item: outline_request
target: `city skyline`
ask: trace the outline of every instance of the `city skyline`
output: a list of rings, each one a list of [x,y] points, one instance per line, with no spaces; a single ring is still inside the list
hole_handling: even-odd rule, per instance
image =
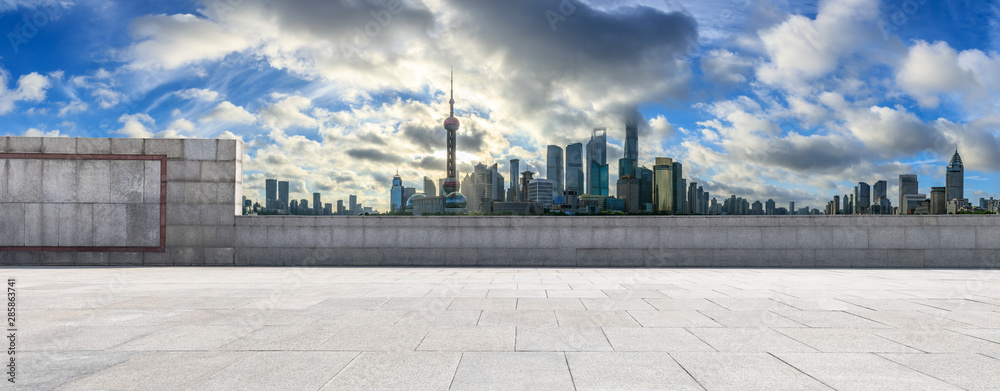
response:
[[[684,177],[721,197],[727,195],[820,207],[834,194],[852,194],[856,183],[887,179],[887,194],[898,194],[898,174],[920,174],[921,194],[946,184],[946,170],[939,163],[960,149],[965,167],[965,199],[1000,197],[1000,144],[997,140],[1000,55],[1000,8],[983,3],[917,2],[914,8],[892,0],[741,2],[630,0],[617,2],[554,0],[501,2],[403,1],[393,8],[385,1],[329,2],[326,8],[262,1],[102,2],[41,0],[0,4],[0,17],[10,29],[0,50],[0,113],[7,125],[2,135],[240,138],[246,142],[245,195],[264,200],[267,178],[287,179],[291,199],[310,199],[312,193],[357,195],[364,204],[388,211],[387,195],[395,169],[415,188],[422,177],[441,178],[447,69],[453,65],[462,100],[455,114],[464,124],[457,136],[457,172],[462,177],[481,162],[507,172],[509,159],[519,158],[521,169],[544,174],[548,144],[562,147],[589,140],[594,128],[607,128],[608,192],[615,195],[619,159],[628,148],[624,122],[633,117],[638,135],[638,166],[653,167],[654,157],[671,157],[684,163]]]

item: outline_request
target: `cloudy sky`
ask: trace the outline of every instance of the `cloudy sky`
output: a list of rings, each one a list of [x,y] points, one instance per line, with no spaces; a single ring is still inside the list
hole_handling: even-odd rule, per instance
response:
[[[329,203],[356,193],[364,204],[387,210],[391,176],[398,170],[406,185],[421,188],[421,177],[443,178],[449,68],[454,67],[457,116],[463,121],[459,137],[459,172],[468,172],[477,162],[499,162],[504,173],[511,157],[544,176],[546,144],[586,143],[594,127],[607,127],[612,188],[622,150],[625,118],[635,104],[641,114],[640,163],[651,167],[654,157],[672,157],[684,163],[685,176],[718,197],[737,196],[820,207],[835,194],[845,194],[859,181],[889,180],[891,194],[896,194],[899,174],[918,173],[922,192],[944,184],[944,167],[957,147],[966,163],[966,197],[1000,197],[1000,5],[997,1],[965,0],[407,0],[0,0],[0,28],[7,39],[0,43],[0,134],[89,137],[185,137],[240,138],[246,143],[245,194],[260,201],[265,177],[291,181],[294,199],[319,191]]]

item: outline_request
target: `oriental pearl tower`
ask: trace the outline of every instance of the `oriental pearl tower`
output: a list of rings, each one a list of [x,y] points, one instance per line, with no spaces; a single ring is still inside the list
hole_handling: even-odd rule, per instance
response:
[[[444,127],[447,132],[447,174],[442,186],[443,194],[448,195],[458,191],[459,184],[456,178],[455,166],[456,154],[456,136],[457,132],[460,127],[460,121],[454,116],[453,81],[453,69],[452,71],[451,84],[450,115],[444,122]]]

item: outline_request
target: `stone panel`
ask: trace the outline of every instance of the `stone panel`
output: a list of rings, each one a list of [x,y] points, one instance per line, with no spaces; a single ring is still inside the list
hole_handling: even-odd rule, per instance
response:
[[[180,160],[168,160],[167,165],[167,182],[182,181],[196,181],[200,180],[201,174],[201,162]]]
[[[77,139],[68,137],[44,137],[42,143],[42,152],[49,154],[71,154],[76,153]]]
[[[153,160],[151,161],[144,161],[143,194],[143,202],[148,203],[159,204],[161,200],[161,161],[157,160]]]
[[[42,246],[59,246],[59,236],[61,223],[60,220],[60,204],[50,203],[41,204],[41,233],[40,237]]]
[[[42,137],[11,137],[8,141],[8,151],[12,153],[42,153]]]
[[[187,160],[216,160],[217,144],[217,140],[213,139],[183,139],[184,157]]]
[[[81,266],[110,266],[110,257],[109,253],[103,252],[80,252],[76,254],[76,265]]]
[[[941,239],[942,229],[939,227],[906,227],[906,248],[911,249],[933,249],[940,248],[941,244]]]
[[[127,234],[126,231],[127,217],[126,206],[121,204],[94,204],[94,210],[93,229],[95,246],[125,246]]]
[[[36,159],[12,159],[9,161],[8,178],[8,202],[39,202],[43,199],[42,182],[38,178],[42,178],[43,166],[43,161]]]
[[[77,186],[77,201],[83,203],[106,203],[110,202],[111,182],[111,162],[102,160],[80,160],[79,164]]]
[[[1000,249],[1000,227],[995,226],[981,226],[976,228],[976,249],[989,249],[993,250]]]
[[[144,175],[145,175],[144,161],[136,160],[120,160],[111,162],[110,202],[115,203],[122,203],[135,204],[143,202]]]
[[[25,242],[25,208],[23,203],[0,203],[0,246],[23,246]]]
[[[133,154],[135,155],[142,154],[144,149],[144,139],[126,138],[110,138],[111,148],[111,154]]]
[[[159,236],[160,232],[159,221],[159,214],[160,210],[159,205],[153,204],[130,204],[126,206],[127,222],[126,228],[127,232],[126,242],[126,246],[133,247],[155,247],[159,246]]]
[[[107,138],[78,138],[76,146],[76,153],[81,154],[111,154],[111,139]]]
[[[8,202],[8,179],[10,175],[9,171],[10,169],[10,160],[6,159],[0,159],[0,203]]]
[[[976,227],[972,226],[946,226],[940,228],[940,247],[943,249],[976,249]]]
[[[53,252],[43,252],[41,255],[41,266],[73,266],[75,263],[75,252]]]
[[[8,136],[0,136],[0,153],[4,153],[8,152],[8,145],[10,137]]]
[[[237,163],[233,162],[221,162],[210,161],[206,162],[200,162],[201,166],[201,173],[200,182],[224,182],[231,183],[236,180],[235,168]]]
[[[906,242],[905,227],[897,226],[878,226],[868,228],[869,234],[869,248],[876,249],[901,249],[906,248]]]
[[[66,160],[44,159],[42,165],[42,174],[40,182],[42,183],[43,201],[49,203],[62,203],[73,202],[76,200],[77,186],[77,170],[79,166],[79,161],[71,160]]]
[[[209,183],[187,182],[185,186],[184,202],[190,204],[215,204],[217,199],[217,185],[214,183]]]
[[[143,266],[143,253],[135,252],[113,252],[109,254],[109,264],[113,266]]]
[[[235,161],[242,160],[237,158],[237,140],[218,140],[217,145],[216,160],[223,161]]]
[[[42,246],[42,204],[36,203],[26,203],[24,206],[24,246]]]
[[[60,246],[94,246],[93,237],[94,232],[93,227],[93,204],[62,204],[60,210],[60,218],[62,221],[60,228]]]
[[[204,248],[204,253],[205,265],[210,266],[234,266],[234,258],[235,252],[234,248]]]
[[[183,140],[173,139],[145,139],[143,153],[147,155],[166,155],[168,159],[182,159],[184,156],[184,145]]]

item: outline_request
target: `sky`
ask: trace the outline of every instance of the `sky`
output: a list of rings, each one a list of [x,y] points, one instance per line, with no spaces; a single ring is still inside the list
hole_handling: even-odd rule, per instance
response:
[[[445,132],[441,123],[448,115],[449,71],[454,68],[456,113],[462,123],[457,143],[460,178],[480,162],[508,171],[508,159],[519,158],[523,167],[545,177],[545,146],[588,142],[594,128],[607,127],[611,188],[615,188],[627,116],[640,114],[639,164],[651,167],[655,157],[672,157],[684,164],[684,176],[719,198],[737,197],[820,208],[835,195],[849,194],[856,183],[888,180],[890,199],[896,200],[899,174],[918,173],[921,193],[944,184],[945,167],[957,148],[964,160],[966,196],[976,205],[980,197],[1000,197],[1000,2],[994,0],[339,0],[0,0],[0,116],[0,135],[67,137],[237,138],[245,142],[244,194],[262,203],[265,178],[288,180],[294,200],[319,192],[331,203],[355,193],[363,204],[387,211],[392,176],[398,172],[405,185],[422,190],[422,177],[445,177]]]

